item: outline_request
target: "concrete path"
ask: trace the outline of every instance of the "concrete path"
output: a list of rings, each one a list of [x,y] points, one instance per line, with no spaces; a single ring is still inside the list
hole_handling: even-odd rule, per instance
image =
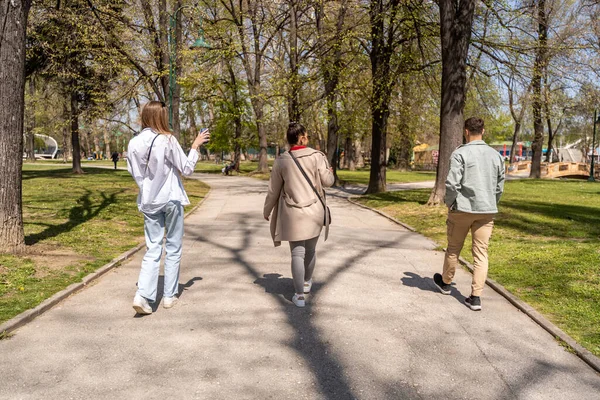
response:
[[[243,177],[201,176],[213,189],[203,206],[187,220],[179,304],[172,309],[157,308],[153,316],[135,317],[131,304],[142,254],[101,278],[97,283],[70,298],[21,329],[11,339],[0,341],[0,399],[15,399],[315,399],[600,399],[600,376],[572,354],[568,353],[546,332],[488,288],[483,296],[483,312],[472,312],[463,305],[464,295],[469,295],[470,275],[459,269],[451,297],[438,294],[430,277],[441,268],[442,255],[429,240],[410,232],[369,211],[332,195],[333,224],[329,241],[321,242],[313,292],[305,309],[297,309],[290,301],[292,289],[288,247],[274,248],[261,212],[267,183]]]

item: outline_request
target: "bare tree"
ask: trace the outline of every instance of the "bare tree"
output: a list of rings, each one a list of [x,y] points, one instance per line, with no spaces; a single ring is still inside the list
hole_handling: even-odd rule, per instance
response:
[[[541,178],[541,166],[542,152],[544,129],[542,117],[543,98],[542,97],[542,84],[544,71],[546,67],[547,59],[548,18],[546,7],[546,0],[538,0],[534,3],[537,10],[537,20],[538,32],[537,41],[535,49],[535,60],[533,68],[532,90],[533,96],[532,106],[533,116],[534,138],[532,145],[532,162],[530,176],[531,178]]]
[[[471,35],[475,4],[475,0],[465,0],[458,2],[447,0],[439,0],[441,27],[440,28],[442,57],[442,90],[440,116],[440,137],[438,163],[436,173],[436,182],[428,201],[428,205],[437,205],[443,202],[445,194],[445,183],[449,169],[450,157],[452,152],[461,142],[463,127],[463,113],[465,101],[466,71],[466,63]]]
[[[277,9],[264,0],[240,0],[237,4],[232,0],[220,0],[229,14],[228,19],[235,25],[241,50],[238,55],[243,65],[247,81],[258,134],[260,151],[259,155],[258,172],[269,172],[267,156],[267,134],[264,123],[265,115],[265,100],[262,83],[262,77],[265,60],[265,55],[277,33],[281,30],[287,19],[288,14]]]
[[[323,78],[324,96],[326,100],[327,116],[327,144],[326,151],[329,164],[332,166],[335,178],[335,185],[339,185],[340,181],[337,175],[337,166],[338,154],[337,150],[339,125],[337,105],[338,101],[338,87],[343,65],[342,61],[345,24],[345,19],[348,6],[348,1],[344,0],[340,2],[337,12],[335,28],[332,35],[326,31],[324,1],[319,1],[315,3],[315,21],[317,29],[319,46],[318,57],[320,60],[320,70]]]

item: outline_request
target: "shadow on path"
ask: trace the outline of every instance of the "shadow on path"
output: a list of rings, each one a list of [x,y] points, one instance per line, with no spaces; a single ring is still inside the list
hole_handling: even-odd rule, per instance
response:
[[[236,226],[244,227],[242,244],[237,248],[229,247],[225,244],[210,240],[209,234],[197,236],[197,239],[227,251],[231,254],[236,263],[244,267],[249,275],[254,278],[254,283],[263,287],[267,293],[272,294],[287,317],[287,323],[295,330],[295,335],[289,344],[309,364],[318,383],[320,391],[326,399],[354,399],[359,398],[353,391],[346,377],[343,366],[327,343],[322,340],[320,332],[313,322],[314,314],[310,303],[304,308],[297,308],[290,302],[294,292],[292,278],[283,278],[279,273],[270,273],[260,276],[259,270],[249,261],[245,259],[243,252],[251,246],[252,239],[256,236],[255,231],[263,226],[256,224],[247,224],[256,215],[248,213],[239,213],[237,219]],[[399,245],[397,240],[392,240],[385,242],[379,241],[363,242],[366,248],[357,249],[357,254],[348,254],[344,259],[340,260],[340,265],[327,277],[323,279],[323,283],[315,282],[311,292],[311,300],[314,301],[319,292],[326,286],[331,284],[338,277],[355,265],[361,260],[383,248]],[[409,389],[408,397],[414,396],[414,392]]]

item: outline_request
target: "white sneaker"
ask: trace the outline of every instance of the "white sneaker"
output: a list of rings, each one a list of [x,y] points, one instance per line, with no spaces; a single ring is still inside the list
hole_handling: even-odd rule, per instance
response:
[[[305,297],[302,295],[295,294],[292,299],[293,303],[298,307],[305,307]]]
[[[147,299],[140,295],[136,293],[136,294],[133,301],[133,307],[135,311],[139,314],[143,315],[147,315],[152,313],[152,309]]]
[[[171,297],[164,297],[163,302],[163,307],[169,309],[167,308],[171,308],[178,302],[178,298],[175,296]]]
[[[304,284],[304,289],[303,289],[305,294],[309,294],[311,290],[312,286],[312,279],[308,281],[305,281]]]

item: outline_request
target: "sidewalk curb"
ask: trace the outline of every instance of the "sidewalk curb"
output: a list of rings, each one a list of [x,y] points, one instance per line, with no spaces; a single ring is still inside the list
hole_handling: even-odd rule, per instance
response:
[[[12,332],[30,322],[68,297],[83,289],[106,273],[130,258],[145,247],[145,243],[141,243],[118,256],[95,271],[82,278],[81,282],[77,282],[58,292],[32,309],[27,310],[0,325],[0,334],[7,334]],[[200,207],[209,196],[210,190],[198,204],[185,214],[184,219],[186,219]]]
[[[548,320],[528,304],[519,299],[511,293],[500,284],[487,277],[486,284],[510,302],[514,306],[529,317],[536,323],[555,338],[563,342],[572,349],[575,354],[597,372],[600,373],[600,358],[597,357],[578,343],[566,333]],[[372,211],[405,228],[416,233],[415,229],[401,222],[388,214],[361,204],[352,199],[360,196],[352,196],[346,199],[353,204]],[[473,272],[473,265],[467,261],[463,257],[459,257],[459,262]]]

